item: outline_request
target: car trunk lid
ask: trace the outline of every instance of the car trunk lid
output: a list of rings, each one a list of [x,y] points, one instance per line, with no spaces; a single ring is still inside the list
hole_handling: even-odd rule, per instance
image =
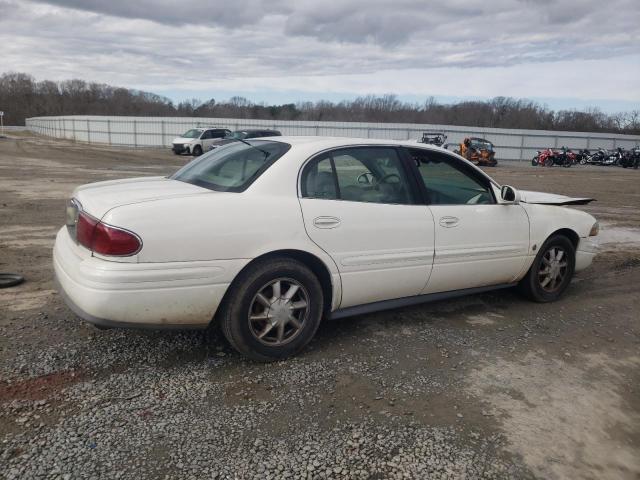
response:
[[[163,177],[144,177],[121,180],[99,182],[78,187],[72,195],[81,205],[83,210],[99,220],[108,212],[113,208],[125,205],[162,199],[198,195],[211,194],[216,192],[191,184]]]

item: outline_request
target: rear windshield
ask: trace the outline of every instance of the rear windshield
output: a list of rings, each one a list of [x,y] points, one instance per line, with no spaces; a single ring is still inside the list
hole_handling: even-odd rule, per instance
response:
[[[272,164],[290,149],[290,145],[285,143],[260,140],[251,140],[243,143],[239,141],[231,143],[215,149],[191,162],[174,174],[171,178],[213,190],[220,191],[240,192],[244,190]]]

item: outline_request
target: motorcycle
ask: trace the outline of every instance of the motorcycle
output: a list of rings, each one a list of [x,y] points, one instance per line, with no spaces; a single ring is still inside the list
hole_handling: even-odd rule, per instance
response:
[[[638,169],[640,165],[640,147],[635,147],[634,149],[625,151],[622,153],[622,157],[619,163],[623,168],[631,168]]]
[[[598,148],[595,153],[592,154],[586,161],[586,163],[596,165],[603,165],[606,158],[608,158],[611,152],[603,148]]]
[[[590,150],[589,150],[585,148],[585,149],[580,150],[576,156],[576,160],[580,165],[584,165],[588,163],[592,155]]]
[[[623,156],[623,149],[619,146],[618,148],[605,157],[602,161],[602,165],[609,166],[615,166],[620,165],[621,160]]]
[[[570,149],[564,146],[563,146],[560,151],[556,153],[556,164],[561,165],[565,167],[570,167],[577,163],[577,157],[575,153]]]
[[[556,152],[549,148],[542,151],[538,151],[537,155],[532,160],[532,165],[535,166],[539,165],[549,167],[556,165],[562,166],[566,168],[570,167],[575,161],[575,154],[568,149],[567,150],[564,146],[562,152]]]

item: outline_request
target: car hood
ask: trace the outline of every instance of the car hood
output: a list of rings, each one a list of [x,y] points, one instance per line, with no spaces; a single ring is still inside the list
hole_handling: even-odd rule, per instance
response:
[[[562,195],[531,191],[520,191],[521,201],[526,203],[535,204],[564,205],[584,205],[596,200],[592,198],[575,198]]]
[[[177,137],[173,139],[172,143],[176,143],[180,144],[189,143],[196,139],[193,138]]]
[[[161,199],[181,197],[214,193],[213,191],[187,183],[162,177],[142,177],[120,180],[98,182],[81,186],[74,191],[73,197],[79,201],[85,211],[96,218],[101,219],[107,212],[113,208],[129,204],[145,202]]]

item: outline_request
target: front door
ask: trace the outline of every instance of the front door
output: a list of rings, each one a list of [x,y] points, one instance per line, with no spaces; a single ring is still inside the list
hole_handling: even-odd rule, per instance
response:
[[[419,203],[397,149],[392,147],[353,147],[331,151],[311,160],[304,168],[301,179],[301,204],[306,230],[310,238],[333,258],[339,270],[342,283],[342,295],[341,308],[419,294],[425,287],[431,271],[434,248],[434,222],[430,210]]]
[[[498,285],[513,282],[523,269],[529,246],[529,220],[524,208],[519,205],[499,203],[490,181],[463,161],[448,154],[420,149],[407,149],[415,162],[425,187],[427,200],[435,221],[435,253],[433,271],[428,284],[422,293],[431,293],[478,287]]]

